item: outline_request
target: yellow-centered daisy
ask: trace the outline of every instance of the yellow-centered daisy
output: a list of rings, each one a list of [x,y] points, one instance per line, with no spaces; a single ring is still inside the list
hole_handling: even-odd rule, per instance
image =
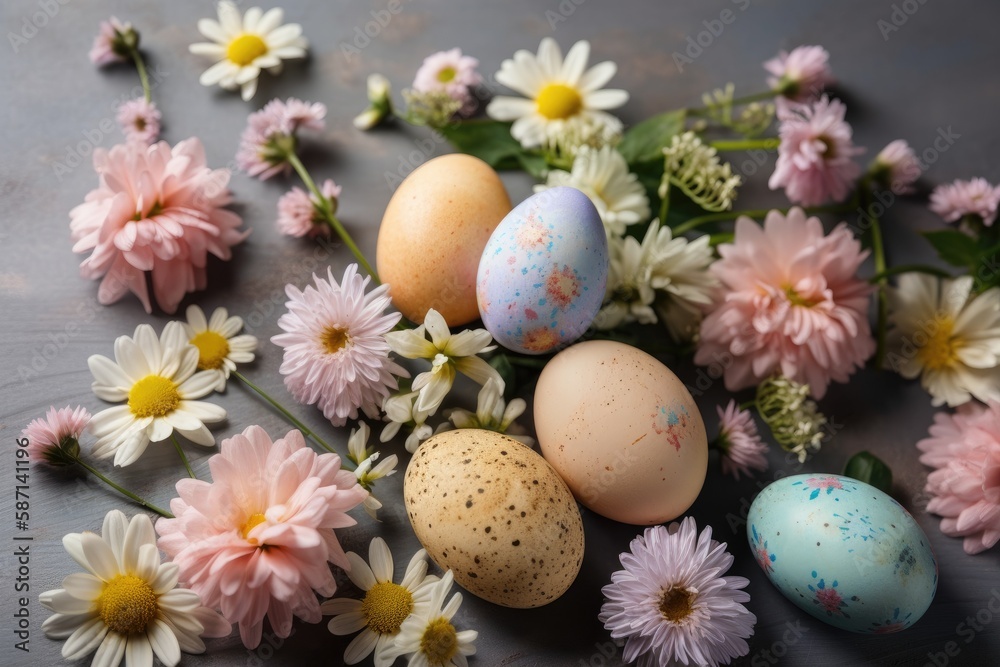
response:
[[[458,631],[451,621],[461,605],[462,597],[458,592],[444,606],[444,601],[453,583],[453,575],[450,570],[430,588],[430,601],[418,609],[403,623],[392,649],[392,656],[407,655],[410,667],[468,667],[467,656],[475,654],[476,650],[474,643],[479,633],[473,630]]]
[[[217,308],[207,320],[202,309],[196,305],[192,305],[187,308],[186,314],[187,322],[182,324],[183,338],[182,344],[186,342],[197,348],[199,355],[197,367],[199,371],[212,371],[217,376],[216,391],[223,391],[231,372],[235,370],[238,363],[248,363],[253,361],[258,342],[256,337],[247,334],[237,335],[243,327],[243,320],[236,316],[229,316],[226,308]],[[177,343],[164,340],[165,344]]]

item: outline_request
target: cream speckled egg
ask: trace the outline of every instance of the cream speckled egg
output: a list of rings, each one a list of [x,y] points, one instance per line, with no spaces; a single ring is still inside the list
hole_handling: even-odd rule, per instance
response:
[[[476,294],[476,281],[480,257],[493,231],[512,207],[503,184],[495,170],[478,158],[463,154],[451,154],[434,158],[417,168],[403,180],[388,203],[379,231],[376,253],[377,271],[382,282],[389,284],[393,303],[408,319],[421,324],[429,308],[437,309],[450,326],[465,324],[480,317]]]
[[[700,413],[689,392],[673,372],[649,354],[623,343],[597,340],[576,344],[560,352],[544,367],[535,389],[534,418],[541,452],[583,504],[600,515],[626,523],[641,525],[659,524],[678,517],[688,509],[700,493],[707,471],[708,449],[705,429]]]
[[[539,454],[517,441],[499,433],[474,429],[460,429],[437,434],[420,446],[408,465],[404,480],[405,505],[415,534],[432,559],[443,569],[452,569],[456,582],[475,595],[499,605],[516,608],[530,608],[545,605],[560,597],[572,584],[580,570],[585,549],[581,515],[569,488]]]

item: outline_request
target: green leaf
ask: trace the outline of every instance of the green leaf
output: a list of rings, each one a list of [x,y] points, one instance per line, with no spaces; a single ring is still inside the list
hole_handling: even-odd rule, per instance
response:
[[[507,399],[512,398],[516,385],[516,371],[507,354],[502,353],[496,353],[489,360],[489,364],[496,370],[497,370],[505,384],[504,394]]]
[[[497,169],[515,169],[521,166],[520,156],[524,152],[519,143],[510,134],[511,124],[488,120],[474,120],[454,123],[440,128],[442,134],[459,151],[478,157]]]
[[[657,115],[643,121],[632,127],[624,133],[622,140],[618,147],[619,151],[630,165],[638,163],[649,162],[662,159],[662,148],[669,143],[673,136],[683,132],[685,125],[686,111],[682,109]]]
[[[886,464],[870,452],[862,451],[850,458],[844,468],[844,475],[869,484],[888,494],[892,487],[892,472]]]
[[[956,267],[969,268],[975,268],[980,259],[981,251],[975,238],[956,230],[924,231],[923,236],[933,245],[942,260]]]

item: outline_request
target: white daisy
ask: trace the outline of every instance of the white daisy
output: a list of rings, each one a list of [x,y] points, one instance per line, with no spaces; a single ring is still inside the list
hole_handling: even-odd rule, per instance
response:
[[[413,391],[387,397],[383,402],[382,409],[385,414],[384,420],[388,422],[380,435],[380,442],[387,442],[393,438],[404,425],[409,426],[410,432],[405,442],[406,450],[410,453],[414,453],[422,441],[431,437],[433,430],[426,423],[429,413],[415,409],[415,404],[420,392]]]
[[[236,363],[252,363],[258,342],[256,337],[247,334],[237,335],[243,327],[243,320],[235,316],[229,317],[226,308],[217,308],[208,321],[201,307],[191,304],[186,311],[187,322],[182,324],[185,343],[189,343],[197,348],[199,354],[197,370],[210,370],[217,376],[216,391],[223,391],[231,372],[236,370]],[[168,336],[168,331],[164,329],[164,337]],[[181,331],[173,327],[176,332]]]
[[[391,649],[386,653],[394,658],[400,655],[409,655],[409,667],[468,667],[467,656],[475,654],[476,650],[474,643],[479,633],[473,630],[457,631],[451,620],[461,605],[462,595],[457,592],[444,607],[444,601],[453,584],[453,574],[449,569],[441,579],[430,587],[430,599],[428,603],[415,608],[413,613],[403,623]]]
[[[212,371],[196,371],[199,358],[198,349],[188,344],[178,345],[178,338],[183,344],[183,335],[169,330],[180,328],[180,323],[168,323],[163,342],[174,341],[168,345],[162,344],[149,324],[138,325],[134,337],[120,336],[115,342],[115,361],[101,355],[92,355],[87,362],[95,379],[91,388],[101,400],[127,403],[96,413],[90,423],[90,429],[97,438],[92,453],[99,458],[114,456],[115,465],[125,466],[135,462],[151,442],[160,442],[170,437],[175,430],[196,445],[213,446],[216,440],[205,424],[225,420],[227,411],[214,404],[193,400],[209,394],[217,385],[217,374]]]
[[[236,5],[229,0],[222,0],[218,5],[218,20],[202,19],[198,21],[198,30],[211,41],[192,44],[189,48],[191,53],[213,57],[219,60],[201,75],[200,83],[205,86],[219,85],[228,91],[240,87],[243,100],[248,101],[254,96],[261,69],[275,74],[281,71],[282,60],[305,57],[308,46],[307,40],[301,36],[302,26],[293,23],[282,25],[283,10],[277,7],[264,12],[258,7],[249,8],[242,17]]]
[[[344,662],[349,665],[358,663],[374,652],[375,667],[390,667],[396,656],[390,653],[394,640],[404,622],[418,608],[429,604],[433,584],[438,581],[438,577],[426,575],[428,565],[425,551],[421,549],[411,558],[401,583],[393,583],[393,561],[391,552],[381,537],[372,538],[369,548],[370,567],[357,553],[348,552],[347,557],[351,566],[347,573],[352,582],[365,593],[363,599],[337,598],[328,600],[321,605],[322,613],[333,616],[328,625],[329,631],[335,635],[348,635],[362,630],[345,649]]]
[[[487,108],[488,116],[501,121],[514,121],[510,133],[526,148],[541,146],[551,136],[560,134],[565,129],[581,122],[592,121],[607,127],[613,132],[621,130],[621,121],[605,111],[625,105],[629,97],[627,91],[615,89],[600,90],[618,71],[614,62],[606,61],[586,70],[590,47],[587,41],[579,41],[569,50],[564,61],[555,39],[547,37],[542,40],[536,55],[524,50],[517,51],[512,59],[504,60],[495,78],[500,83],[524,95],[529,99],[506,96],[495,96]]]
[[[890,327],[888,338],[890,352],[887,356],[887,365],[909,379],[920,377],[922,386],[932,395],[932,405],[958,406],[975,398],[981,401],[1000,400],[1000,289],[992,288],[978,295],[972,295],[973,277],[967,276],[952,280],[942,280],[923,274],[907,273],[899,276],[898,287],[889,289],[890,305]]]
[[[63,588],[41,593],[40,603],[55,614],[43,621],[42,629],[50,639],[67,639],[61,651],[65,660],[76,661],[95,651],[92,667],[114,667],[124,660],[129,667],[153,666],[153,654],[165,665],[172,667],[181,660],[181,652],[202,653],[206,650],[201,637],[222,637],[231,633],[231,625],[216,612],[203,606],[198,594],[178,587],[178,565],[161,562],[152,523],[147,515],[136,515],[130,521],[118,510],[106,514],[101,536],[90,532],[68,534],[62,539],[65,549],[86,572],[69,575],[62,582]]]
[[[491,378],[483,386],[478,395],[477,408],[475,413],[458,408],[446,412],[449,420],[438,427],[437,432],[453,428],[462,429],[481,429],[506,434],[530,447],[536,442],[514,421],[526,410],[527,404],[523,399],[517,398],[505,403],[502,386]]]
[[[466,375],[481,385],[493,377],[503,389],[503,381],[498,372],[477,354],[493,350],[491,334],[484,329],[465,330],[453,335],[443,317],[435,309],[429,309],[422,325],[415,329],[389,332],[385,336],[392,351],[408,359],[426,359],[432,362],[432,369],[420,374],[413,380],[412,389],[419,392],[414,409],[430,415],[434,414],[452,387],[457,371]],[[426,334],[430,334],[431,340],[427,340]]]
[[[534,186],[535,193],[554,187],[565,186],[576,188],[588,196],[594,204],[609,234],[624,235],[626,226],[640,222],[648,218],[650,214],[649,201],[644,188],[635,174],[630,173],[626,159],[614,147],[606,146],[599,149],[584,147],[579,150],[572,166],[572,171],[552,170],[548,174],[546,183]]]

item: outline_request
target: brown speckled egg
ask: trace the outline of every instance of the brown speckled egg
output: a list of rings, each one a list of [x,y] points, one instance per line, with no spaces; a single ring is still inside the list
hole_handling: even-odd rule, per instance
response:
[[[390,285],[393,304],[411,321],[421,323],[430,307],[436,309],[451,327],[467,323],[479,318],[476,288],[479,260],[492,232],[511,209],[511,203],[503,184],[495,170],[478,158],[463,154],[450,154],[435,158],[418,167],[403,180],[388,203],[379,231],[376,253],[377,270],[382,281]]]
[[[581,515],[570,490],[543,458],[530,448],[502,434],[478,429],[461,429],[440,433],[427,440],[414,454],[406,470],[404,482],[405,506],[417,538],[440,568],[453,570],[455,581],[475,595],[499,605],[516,608],[530,608],[545,605],[560,597],[572,584],[580,570],[585,549]]]

